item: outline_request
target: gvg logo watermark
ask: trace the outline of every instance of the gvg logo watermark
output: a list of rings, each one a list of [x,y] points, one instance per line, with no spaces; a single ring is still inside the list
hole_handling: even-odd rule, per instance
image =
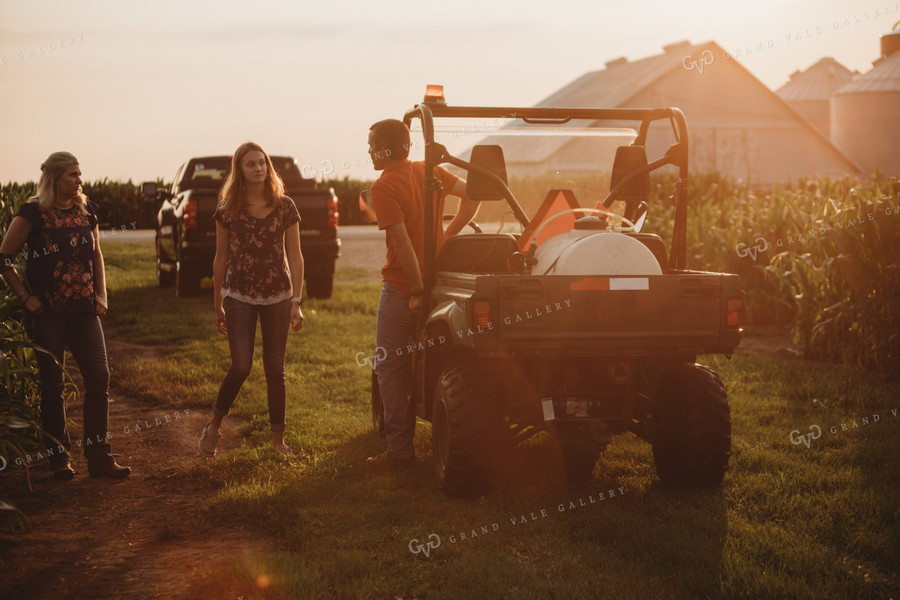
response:
[[[428,541],[423,543],[416,538],[410,540],[408,547],[411,553],[415,555],[420,553],[425,555],[426,557],[430,557],[430,551],[438,549],[441,545],[441,539],[437,534],[433,533],[428,536]]]
[[[815,221],[815,226],[806,231],[799,231],[795,234],[779,238],[775,242],[775,247],[780,248],[791,245],[796,242],[804,243],[817,237],[822,237],[829,231],[839,231],[848,230],[876,220],[877,216],[874,212],[866,212],[865,217],[861,215],[834,222]],[[759,254],[768,250],[769,244],[766,238],[761,236],[756,238],[754,246],[748,247],[743,241],[736,246],[736,254],[742,258],[750,256],[755,262]],[[885,216],[893,216],[900,215],[900,204],[895,205],[887,204],[881,207]]]
[[[623,496],[625,492],[625,487],[617,487],[603,492],[599,491],[583,496],[558,503],[554,509],[543,507],[508,516],[505,520],[509,522],[512,529],[519,529],[533,522],[538,522],[550,517],[554,514],[561,514],[578,511],[600,504],[607,500]],[[469,528],[465,531],[455,531],[445,537],[451,545],[474,540],[497,532],[501,530],[500,522],[494,522]],[[432,533],[424,543],[417,539],[410,540],[408,547],[412,554],[424,554],[428,558],[431,551],[440,547],[442,540],[437,534]]]
[[[5,457],[1,455],[0,456],[0,471],[1,471],[5,470],[8,465],[8,463]]]
[[[687,55],[682,59],[682,64],[685,70],[697,70],[701,75],[703,72],[705,67],[714,63],[715,58],[713,52],[708,49],[702,52],[699,59],[694,59],[691,55]]]
[[[427,337],[423,340],[414,344],[410,344],[405,347],[397,347],[390,351],[382,346],[377,346],[373,356],[368,356],[362,351],[356,353],[355,358],[357,365],[375,367],[376,363],[384,361],[392,351],[399,358],[417,351],[422,351],[445,343],[449,340],[441,334],[436,337]],[[505,326],[511,326],[556,312],[571,308],[571,299],[566,299],[561,302],[549,303],[516,313],[511,313],[504,316],[502,321]],[[461,340],[491,331],[495,331],[494,323],[489,321],[486,327],[478,325],[474,329],[470,327],[456,330],[455,335]]]
[[[817,425],[811,425],[809,428],[810,433],[800,434],[800,430],[795,430],[790,433],[789,438],[792,443],[796,445],[803,443],[809,448],[812,440],[816,440],[820,438],[822,434],[821,428]]]
[[[831,426],[827,430],[831,435],[835,435],[855,429],[860,429],[869,425],[878,423],[882,420],[879,414],[875,413],[871,417],[867,416],[858,419],[853,419],[848,423],[844,422]],[[823,428],[816,424],[809,426],[807,432],[803,433],[797,429],[790,432],[789,437],[790,442],[795,445],[804,444],[807,448],[811,448],[811,442],[822,438],[823,434]],[[898,409],[894,408],[889,410],[892,416],[898,417]]]
[[[738,256],[742,258],[750,255],[752,259],[755,262],[759,253],[764,252],[768,249],[769,245],[766,239],[762,237],[758,237],[755,241],[755,245],[749,248],[742,242],[737,245],[736,250]]]

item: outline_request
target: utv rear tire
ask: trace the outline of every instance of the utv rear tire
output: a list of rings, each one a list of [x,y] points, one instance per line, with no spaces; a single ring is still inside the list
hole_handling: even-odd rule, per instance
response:
[[[175,283],[175,274],[174,270],[166,270],[162,268],[161,251],[160,243],[157,236],[156,243],[156,275],[159,288],[165,288],[172,287]]]
[[[384,437],[384,408],[380,393],[380,389],[376,372],[372,369],[371,388],[371,402],[373,429],[378,435]]]
[[[436,385],[432,418],[432,440],[435,472],[438,488],[449,495],[458,496],[473,496],[488,490],[489,439],[491,435],[491,399],[486,393],[481,377],[476,368],[467,365],[451,367],[444,370]]]
[[[333,273],[325,275],[317,275],[306,278],[307,293],[310,298],[327,299],[332,296],[333,288]]]
[[[178,260],[176,263],[175,276],[176,296],[182,297],[195,295],[199,292],[201,279],[198,266],[193,261],[185,260]]]
[[[715,371],[703,365],[683,363],[674,367],[663,376],[660,381],[654,420],[657,424],[661,439],[652,447],[657,473],[664,482],[677,485],[702,486],[719,484],[723,480],[730,454],[731,438],[730,412],[724,386]]]

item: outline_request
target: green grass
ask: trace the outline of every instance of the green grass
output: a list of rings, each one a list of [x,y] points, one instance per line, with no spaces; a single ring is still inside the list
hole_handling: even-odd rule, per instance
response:
[[[450,499],[435,488],[430,471],[430,426],[420,422],[416,437],[417,465],[408,472],[371,474],[363,466],[364,457],[384,449],[369,427],[369,370],[356,364],[355,353],[373,349],[378,284],[337,285],[333,300],[304,302],[305,328],[288,339],[288,440],[299,456],[289,461],[277,461],[268,443],[264,377],[259,359],[232,412],[250,420],[242,430],[251,444],[172,476],[171,482],[203,482],[210,491],[201,520],[178,515],[167,518],[167,535],[176,539],[211,533],[239,524],[269,538],[278,551],[235,563],[231,574],[249,597],[396,598],[899,598],[900,519],[896,494],[900,477],[900,419],[889,412],[900,405],[900,387],[854,369],[818,363],[742,355],[704,359],[719,372],[729,392],[733,422],[733,457],[723,486],[705,490],[671,490],[657,484],[649,445],[630,435],[616,438],[595,468],[591,490],[570,491],[560,482],[560,467],[547,437],[532,439],[515,452],[492,494],[476,499]],[[111,355],[113,386],[123,392],[173,406],[209,409],[229,361],[226,339],[215,331],[210,288],[197,298],[175,299],[173,291],[155,288],[151,247],[106,244],[111,310],[107,325],[112,337],[152,347],[150,352]],[[443,542],[428,558],[408,551],[410,539],[424,540],[435,532]],[[790,443],[790,431],[805,433],[816,423],[824,433],[807,447]],[[599,502],[598,493],[621,487],[626,493]],[[852,424],[877,412],[880,422],[852,428]],[[267,576],[270,585],[262,595],[256,581]]]

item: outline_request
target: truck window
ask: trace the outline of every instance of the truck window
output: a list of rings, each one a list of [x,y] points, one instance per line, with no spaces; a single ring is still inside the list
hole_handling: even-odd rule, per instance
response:
[[[276,156],[272,156],[271,159],[276,171],[282,179],[284,183],[288,188],[308,181],[303,178],[296,161],[288,157]]]
[[[182,189],[214,189],[218,190],[223,184],[230,169],[230,157],[210,157],[194,159],[189,162],[183,177],[182,185]]]
[[[172,189],[172,194],[176,195],[180,192],[180,187],[179,182],[180,184],[181,175],[184,169],[185,165],[183,163],[178,169],[175,176],[173,180]]]

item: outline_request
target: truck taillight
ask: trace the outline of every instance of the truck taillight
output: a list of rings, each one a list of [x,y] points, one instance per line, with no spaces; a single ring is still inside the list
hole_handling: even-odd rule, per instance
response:
[[[184,229],[198,229],[198,201],[191,199],[185,203],[183,221],[184,225]]]
[[[336,197],[333,194],[329,201],[328,206],[328,216],[327,223],[328,227],[333,228],[338,228],[339,219],[338,202]]]
[[[736,298],[727,299],[726,310],[726,325],[730,327],[740,327],[742,323],[742,299]]]
[[[491,322],[491,305],[489,301],[478,300],[473,303],[473,320],[475,325],[484,329],[489,329]]]

